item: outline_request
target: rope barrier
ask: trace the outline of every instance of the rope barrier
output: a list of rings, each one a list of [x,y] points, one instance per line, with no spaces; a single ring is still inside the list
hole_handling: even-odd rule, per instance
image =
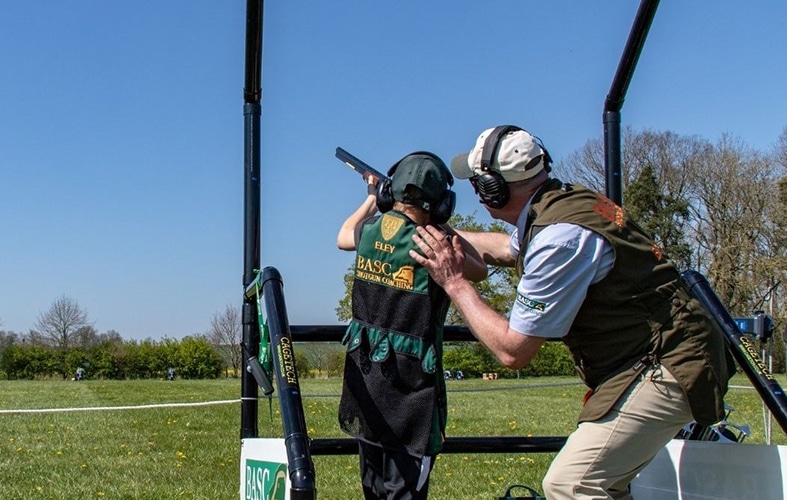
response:
[[[239,403],[241,399],[234,399],[232,400],[225,400],[190,403],[169,403],[129,406],[93,407],[71,408],[26,409],[0,409],[0,414],[38,413],[76,412],[79,411],[96,411],[119,410],[149,409],[154,408],[188,407],[235,403]]]
[[[190,407],[238,403],[242,400],[233,398],[232,400],[224,400],[190,403],[169,403],[129,406],[93,407],[69,408],[22,409],[0,409],[0,414],[16,414],[47,413],[91,411],[127,410],[180,407]],[[531,385],[511,386],[495,388],[454,389],[447,392],[481,392],[495,390],[520,389],[543,387],[574,385],[580,385],[581,383],[573,382],[569,383],[539,384]],[[304,394],[303,398],[314,397],[318,398],[325,397],[339,397],[341,394]],[[731,389],[752,389],[752,386],[730,386]]]

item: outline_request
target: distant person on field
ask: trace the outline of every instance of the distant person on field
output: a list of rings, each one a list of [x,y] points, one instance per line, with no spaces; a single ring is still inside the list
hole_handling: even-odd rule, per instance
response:
[[[654,241],[635,224],[624,210],[606,197],[577,184],[565,183],[548,175],[551,157],[538,139],[517,126],[499,126],[482,131],[470,152],[454,158],[451,169],[456,177],[468,178],[491,216],[515,226],[512,234],[458,232],[489,264],[516,267],[520,278],[509,317],[502,316],[490,307],[463,276],[464,247],[445,240],[436,227],[419,228],[415,239],[421,252],[410,253],[446,291],[472,332],[505,366],[517,370],[528,364],[547,339],[561,339],[572,353],[578,372],[589,389],[578,425],[552,463],[542,485],[549,500],[598,499],[630,499],[629,486],[632,479],[692,417],[702,425],[710,425],[724,418],[723,398],[733,366],[722,337],[713,320],[681,281],[678,270]]]
[[[343,341],[347,348],[339,421],[342,430],[358,440],[362,485],[365,499],[427,499],[429,477],[435,457],[442,448],[447,414],[445,386],[442,365],[442,336],[449,300],[444,291],[410,255],[416,228],[432,223],[439,238],[458,239],[451,227],[444,226],[453,211],[455,199],[450,187],[454,180],[444,162],[432,153],[416,152],[406,156],[392,166],[388,173],[390,180],[367,177],[367,197],[356,211],[342,224],[337,239],[339,249],[356,252],[352,293],[352,318]],[[486,267],[479,259],[468,258],[460,273],[466,278],[477,281],[486,277]]]

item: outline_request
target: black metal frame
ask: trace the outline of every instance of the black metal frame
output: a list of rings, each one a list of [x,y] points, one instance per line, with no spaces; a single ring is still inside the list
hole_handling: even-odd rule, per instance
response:
[[[734,319],[729,313],[703,275],[695,271],[687,271],[682,274],[683,281],[698,298],[716,321],[723,333],[728,347],[738,364],[747,376],[785,433],[787,433],[787,397],[779,384],[760,358],[753,344],[740,330]]]
[[[248,367],[241,376],[241,438],[257,437],[258,381],[253,373],[260,373],[256,362],[260,349],[260,328],[255,293],[262,289],[281,405],[293,499],[316,499],[315,474],[311,455],[337,455],[357,453],[357,445],[353,439],[317,439],[310,442],[307,434],[297,375],[294,368],[293,337],[298,341],[338,341],[343,335],[345,326],[306,325],[289,327],[280,274],[275,268],[266,268],[259,274],[260,258],[260,139],[262,39],[264,0],[247,0],[245,77],[244,96],[244,256],[243,282],[244,296],[242,315],[243,327],[243,366]],[[658,5],[658,0],[642,0],[604,106],[603,116],[605,155],[606,195],[618,204],[622,205],[620,113],[626,93]],[[705,305],[721,325],[733,353],[783,428],[787,433],[787,399],[752,352],[741,345],[740,334],[734,322],[705,281],[693,275],[687,275],[688,280]],[[463,453],[556,452],[565,444],[565,437],[502,438],[488,437],[459,437],[446,439],[443,453]],[[474,340],[467,328],[448,326],[445,331],[445,340]],[[287,349],[292,357],[292,366],[283,366]]]
[[[306,500],[316,498],[315,470],[311,457],[310,446],[304,414],[298,375],[295,365],[295,355],[283,291],[283,280],[278,270],[272,267],[266,267],[246,289],[244,297],[248,301],[256,298],[259,291],[263,300],[267,330],[269,336],[281,415],[284,428],[284,437],[291,486],[289,495],[292,500]]]
[[[605,101],[603,117],[604,132],[606,196],[622,207],[621,141],[620,134],[620,111],[625,100],[625,96],[658,6],[659,0],[642,0],[633,24],[609,92]]]
[[[244,106],[244,252],[243,287],[244,291],[256,278],[256,271],[260,266],[260,140],[262,37],[264,0],[247,0],[246,15],[246,28]],[[241,376],[241,438],[258,436],[258,387],[251,371],[245,370]],[[247,367],[249,358],[255,358],[259,355],[260,333],[257,320],[256,305],[253,300],[244,296],[242,312],[243,346],[243,366]]]

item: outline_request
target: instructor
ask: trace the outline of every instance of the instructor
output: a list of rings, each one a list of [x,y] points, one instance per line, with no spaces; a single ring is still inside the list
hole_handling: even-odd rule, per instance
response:
[[[427,270],[450,297],[474,335],[506,366],[516,370],[528,364],[547,339],[560,339],[568,346],[580,376],[589,389],[577,426],[551,465],[542,484],[548,499],[631,499],[628,489],[631,480],[691,418],[706,426],[723,419],[723,400],[733,360],[726,355],[723,339],[712,320],[682,283],[677,269],[657,245],[611,200],[582,186],[549,177],[551,158],[539,140],[518,126],[500,126],[482,131],[470,153],[457,156],[450,165],[455,178],[468,178],[491,216],[515,226],[510,236],[500,233],[458,232],[491,265],[516,267],[521,277],[508,319],[491,309],[462,274],[465,255],[458,239],[446,241],[434,227],[419,228],[413,238],[425,256],[411,250],[410,255]]]

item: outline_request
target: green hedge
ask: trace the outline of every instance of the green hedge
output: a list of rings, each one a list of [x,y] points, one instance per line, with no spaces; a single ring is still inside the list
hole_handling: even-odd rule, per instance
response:
[[[6,379],[35,379],[59,377],[65,378],[73,377],[78,367],[85,369],[85,378],[100,379],[131,379],[164,378],[170,366],[175,369],[177,377],[194,379],[217,378],[220,374],[224,364],[223,358],[211,344],[201,337],[186,337],[180,341],[165,339],[159,342],[149,340],[141,341],[107,341],[87,349],[73,348],[64,352],[60,349],[25,343],[15,343],[5,349],[0,356],[0,371]]]
[[[454,373],[460,369],[466,377],[480,377],[484,373],[498,373],[500,377],[507,378],[522,376],[547,376],[576,375],[574,363],[568,350],[562,342],[546,342],[528,366],[519,371],[507,369],[500,364],[488,350],[479,343],[457,342],[455,343],[447,343],[444,349],[443,362],[444,369]]]

